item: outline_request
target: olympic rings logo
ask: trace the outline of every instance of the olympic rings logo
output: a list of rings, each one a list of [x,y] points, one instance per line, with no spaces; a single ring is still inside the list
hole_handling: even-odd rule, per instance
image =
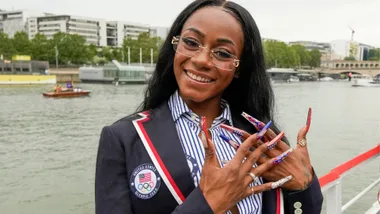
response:
[[[145,192],[149,192],[154,188],[154,184],[151,180],[148,184],[148,182],[144,183],[138,185],[138,189],[139,191],[145,193]]]

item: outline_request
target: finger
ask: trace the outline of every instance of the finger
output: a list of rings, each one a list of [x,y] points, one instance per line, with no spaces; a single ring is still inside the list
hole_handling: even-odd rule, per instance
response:
[[[292,178],[292,176],[291,175],[274,182],[269,182],[261,185],[250,187],[247,188],[246,192],[245,197],[251,196],[251,195],[260,193],[268,190],[275,189],[283,185],[287,182],[291,180]]]
[[[254,168],[251,168],[250,172],[254,174],[256,176],[260,176],[274,166],[284,161],[289,155],[293,150],[294,149],[290,149],[276,157],[271,159],[260,165]],[[255,178],[250,175],[252,178],[251,183]],[[249,174],[248,172],[247,174]]]
[[[311,123],[311,119],[312,109],[310,108],[309,107],[308,114],[306,122],[306,125],[299,130],[297,137],[297,149],[299,149],[304,152],[307,152],[307,143],[306,136],[309,130]]]
[[[251,135],[243,130],[230,126],[229,126],[225,124],[221,124],[220,127],[233,134],[234,134],[244,140],[248,139]]]
[[[251,149],[254,143],[255,144],[258,139],[258,138],[257,134],[253,134],[255,135],[252,135],[248,138],[239,146],[238,150],[237,150],[235,155],[231,161],[234,164],[238,164],[240,168],[241,163],[242,165],[243,160],[251,150]]]
[[[257,130],[258,131],[262,130],[265,126],[266,124],[250,115],[244,112],[243,111],[242,115],[245,119],[249,121]],[[264,141],[269,141],[276,137],[277,135],[272,129],[268,129],[265,136],[264,137]],[[282,141],[278,143],[279,148],[283,151],[287,150],[290,147],[284,142]]]
[[[243,164],[241,169],[241,173],[247,173],[251,170],[253,166],[258,160],[262,155],[263,154],[267,151],[268,151],[268,147],[266,143],[265,143],[261,145],[252,152],[248,154],[246,159]]]
[[[269,142],[267,143],[268,149],[268,151],[264,154],[266,154],[270,157],[275,157],[282,153],[283,152],[290,148],[286,145],[286,147],[282,146],[281,143],[281,139],[283,138],[284,134],[283,130],[282,132],[281,132]]]
[[[202,129],[200,133],[200,138],[204,147],[205,151],[205,158],[204,167],[210,166],[219,167],[219,165],[216,154],[216,150],[214,145],[209,137],[208,132],[207,125],[206,121],[207,122],[205,117],[202,117],[201,120],[201,127]]]

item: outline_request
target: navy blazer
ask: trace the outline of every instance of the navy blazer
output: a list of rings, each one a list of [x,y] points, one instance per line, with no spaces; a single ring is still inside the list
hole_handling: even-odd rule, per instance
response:
[[[185,214],[213,214],[199,187],[195,187],[177,132],[169,107],[165,102],[159,108],[124,118],[109,126],[105,126],[102,130],[99,145],[96,166],[95,192],[96,208],[96,214]],[[302,191],[289,191],[278,189],[264,192],[262,206],[264,214],[277,214],[284,213],[289,214],[300,213],[299,209],[308,214],[320,214],[323,198],[317,176],[316,175],[307,189]],[[254,134],[253,126],[239,116],[233,116],[234,126]]]

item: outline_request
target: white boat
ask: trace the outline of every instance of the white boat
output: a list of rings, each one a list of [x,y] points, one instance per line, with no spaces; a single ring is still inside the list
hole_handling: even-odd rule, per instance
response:
[[[335,80],[331,77],[322,77],[324,78],[320,78],[319,81],[324,82],[328,82],[333,81]]]
[[[300,81],[298,77],[296,76],[290,76],[288,80],[286,81],[289,82],[299,82]]]
[[[369,75],[352,75],[352,79],[351,79],[353,88],[354,87],[380,87],[380,81],[376,80],[375,80]]]

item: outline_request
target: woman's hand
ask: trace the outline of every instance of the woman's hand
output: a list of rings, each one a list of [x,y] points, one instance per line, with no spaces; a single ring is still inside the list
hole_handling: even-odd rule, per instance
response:
[[[289,190],[303,190],[308,187],[314,176],[306,144],[306,136],[311,123],[311,109],[309,109],[306,125],[300,129],[297,138],[297,146],[284,162],[273,167],[262,173],[263,178],[269,181],[274,181],[285,176],[290,175],[292,176],[292,180],[284,184],[282,187]],[[264,152],[266,157],[259,158],[258,164],[263,164],[271,158],[275,157],[290,149],[289,145],[282,141],[281,140],[284,134],[283,132],[277,134],[269,128],[264,137],[264,141],[272,148]],[[264,123],[243,112],[242,116],[252,123],[258,131],[262,130],[265,125]],[[243,140],[251,135],[241,130],[238,130],[244,134],[241,134]],[[228,130],[234,129],[236,134],[237,129],[223,125],[222,127]],[[264,142],[257,141],[256,147]]]
[[[275,158],[269,159],[255,168],[251,167],[256,163],[263,153],[268,151],[268,146],[263,144],[253,151],[250,150],[260,137],[264,134],[266,130],[248,137],[238,148],[236,154],[232,160],[225,164],[223,168],[220,167],[216,154],[215,147],[208,136],[208,132],[205,126],[205,118],[202,118],[202,127],[203,133],[201,136],[202,141],[205,148],[205,161],[202,170],[202,175],[200,181],[200,188],[206,200],[214,213],[223,213],[230,209],[241,200],[253,194],[259,193],[270,189],[277,188],[291,179],[288,175],[283,176],[283,178],[276,182],[268,182],[268,183],[256,186],[250,185],[254,180],[274,166],[276,161],[281,161],[287,156],[283,156],[282,160]]]

